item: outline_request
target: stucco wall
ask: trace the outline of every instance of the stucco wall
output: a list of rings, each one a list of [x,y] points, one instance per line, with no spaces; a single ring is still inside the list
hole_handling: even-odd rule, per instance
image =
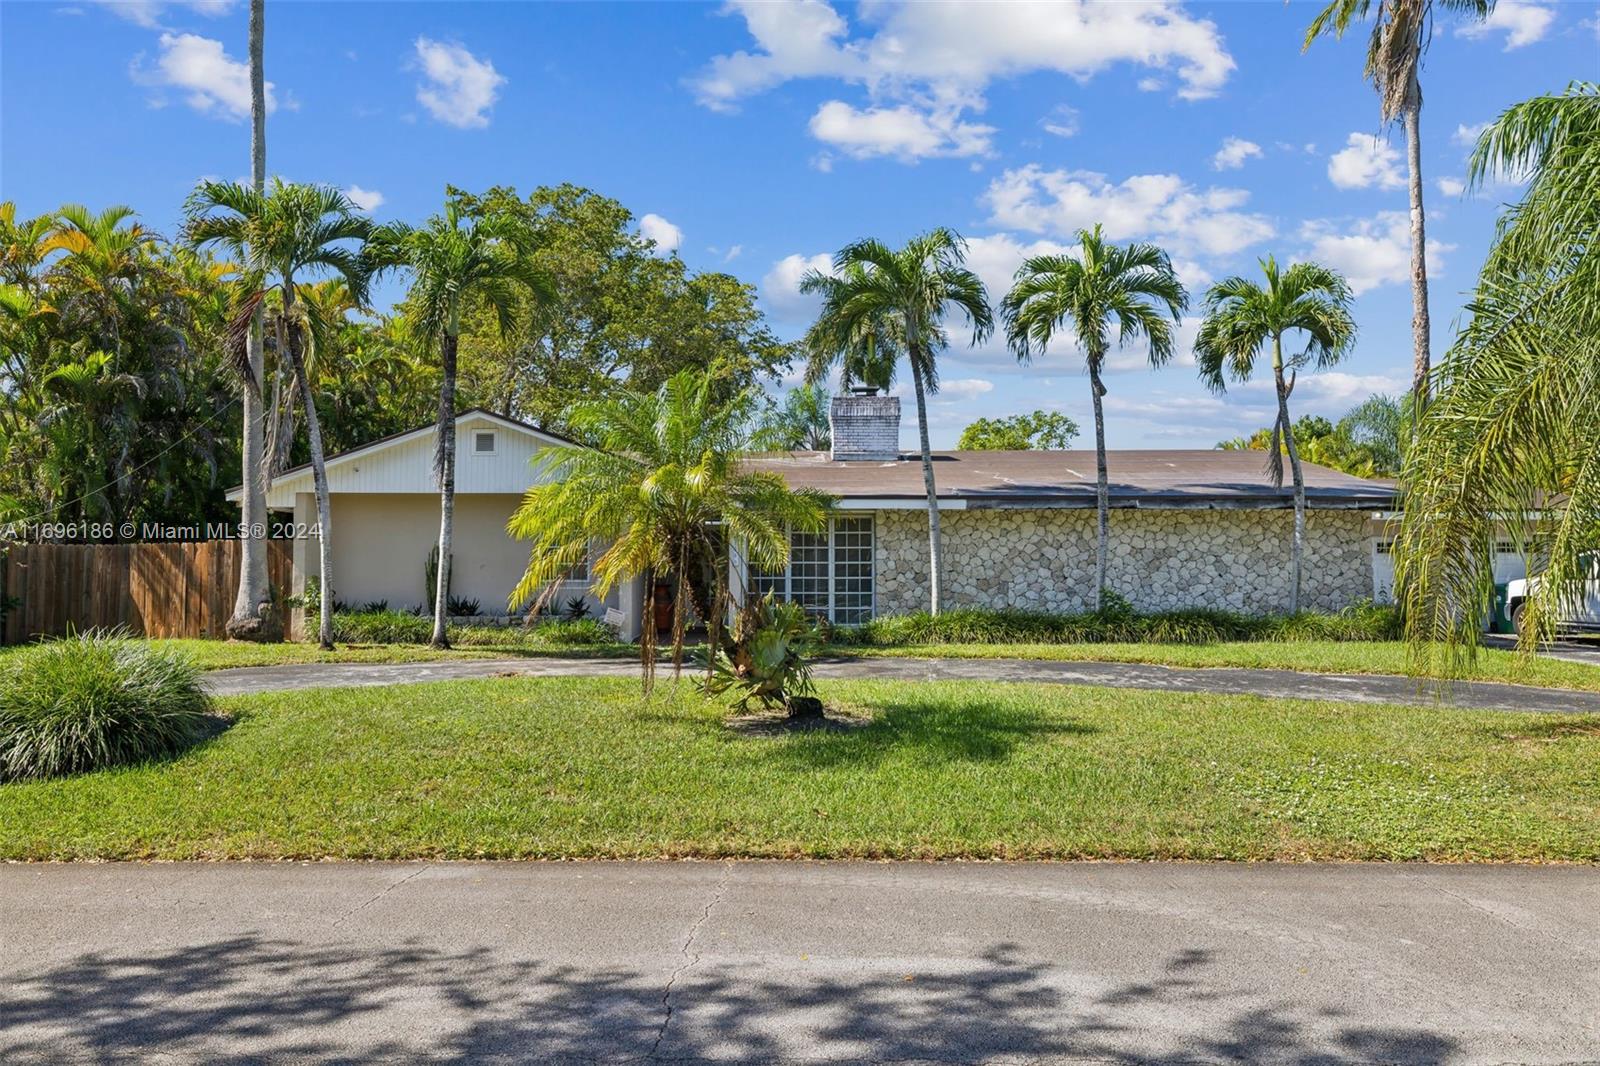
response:
[[[1292,510],[1112,510],[1107,583],[1143,611],[1205,606],[1260,613],[1287,610]],[[1076,612],[1092,607],[1095,560],[1095,510],[952,510],[942,513],[945,606],[1007,606],[1053,612]],[[1366,512],[1309,512],[1301,605],[1307,609],[1336,610],[1373,593],[1371,547],[1365,528]],[[927,516],[922,510],[877,512],[875,564],[878,615],[927,609]]]
[[[355,604],[386,599],[392,608],[407,609],[427,602],[424,570],[428,554],[438,537],[439,505],[438,497],[419,494],[334,494],[332,498],[334,586],[339,599]],[[477,599],[484,614],[505,614],[507,597],[526,569],[529,547],[506,534],[505,523],[521,498],[511,494],[458,494],[455,502],[452,595]],[[306,544],[305,572],[317,573],[317,550],[314,542]],[[581,583],[558,595],[558,603],[587,590]],[[590,596],[591,612],[604,609]]]

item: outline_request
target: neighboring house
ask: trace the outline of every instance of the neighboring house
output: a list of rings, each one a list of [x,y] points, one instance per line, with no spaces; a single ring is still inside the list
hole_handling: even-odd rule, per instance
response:
[[[1108,453],[1111,508],[1108,584],[1142,610],[1205,607],[1263,613],[1287,609],[1293,489],[1271,485],[1262,452],[1209,450],[1114,450]],[[752,576],[756,591],[771,589],[845,625],[871,616],[926,609],[928,601],[927,504],[919,455],[899,452],[899,400],[894,397],[851,395],[833,401],[834,451],[760,456],[751,465],[781,474],[791,485],[816,487],[840,499],[828,535],[796,535],[786,573]],[[934,454],[945,562],[943,606],[1013,607],[1054,612],[1082,611],[1092,605],[1096,538],[1096,459],[1093,451],[942,451]],[[1335,610],[1380,592],[1374,561],[1394,505],[1394,487],[1305,463],[1308,512],[1302,603],[1308,609]]]
[[[1111,507],[1109,585],[1142,610],[1208,606],[1261,614],[1287,608],[1293,489],[1272,487],[1262,452],[1209,450],[1117,450],[1109,453]],[[894,397],[853,395],[834,398],[831,414],[835,451],[755,456],[748,465],[778,473],[794,487],[814,486],[839,498],[826,533],[793,535],[790,564],[783,573],[748,575],[755,591],[772,590],[841,625],[928,607],[926,500],[919,456],[899,451],[900,401]],[[943,451],[934,455],[945,551],[944,605],[1083,611],[1092,604],[1095,555],[1095,457],[1092,451]],[[425,567],[438,533],[439,497],[433,472],[434,430],[429,425],[334,456],[327,463],[332,497],[336,596],[351,604],[383,599],[400,609],[426,604]],[[506,598],[526,568],[529,547],[506,534],[506,522],[537,474],[540,449],[569,441],[535,427],[476,408],[459,415],[453,594],[478,600],[485,614],[507,615]],[[1386,552],[1394,505],[1394,487],[1305,464],[1309,512],[1302,600],[1309,609],[1336,610],[1362,598],[1385,595],[1393,574]],[[603,603],[591,594],[585,567],[557,590],[556,603],[584,594],[596,616],[620,610],[626,639],[638,636],[642,590],[637,580],[614,591]],[[310,468],[298,467],[273,480],[268,506],[309,528],[316,513]],[[293,593],[319,568],[316,540],[295,540]]]
[[[352,605],[385,599],[396,610],[427,605],[425,574],[429,553],[439,540],[440,496],[433,468],[436,434],[431,424],[330,457],[327,461],[333,528],[334,594]],[[506,532],[506,522],[536,477],[534,458],[546,446],[571,442],[533,426],[477,408],[458,415],[452,595],[477,600],[484,615],[504,616],[510,613],[506,599],[526,569],[530,550]],[[300,529],[314,528],[317,514],[311,467],[305,464],[275,477],[268,495],[268,507]],[[605,603],[592,595],[585,566],[574,572],[552,599],[557,608],[581,594],[597,617],[609,607],[626,608],[625,636],[637,634],[636,588],[616,589]],[[314,536],[295,539],[292,595],[303,592],[306,578],[320,573],[319,548]],[[238,502],[241,489],[234,488],[227,497]]]

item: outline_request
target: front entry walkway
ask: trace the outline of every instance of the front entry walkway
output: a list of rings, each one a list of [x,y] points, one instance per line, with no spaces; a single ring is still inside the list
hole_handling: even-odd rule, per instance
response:
[[[1178,668],[1146,664],[986,659],[859,658],[824,660],[813,671],[819,679],[965,680],[1008,683],[1047,683],[1349,702],[1447,706],[1460,708],[1553,713],[1600,713],[1600,692],[1584,692],[1485,682],[1458,682],[1443,691],[1410,678],[1384,675],[1318,674],[1279,670],[1231,668]],[[207,684],[215,695],[228,695],[327,687],[372,686],[510,676],[637,676],[638,664],[632,661],[547,658],[522,658],[498,660],[465,660],[404,664],[301,664],[216,671],[207,675]]]

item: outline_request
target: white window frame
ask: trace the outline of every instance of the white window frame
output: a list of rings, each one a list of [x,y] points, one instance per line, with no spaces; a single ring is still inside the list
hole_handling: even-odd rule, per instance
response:
[[[475,456],[495,456],[498,452],[498,431],[492,430],[473,429],[471,433],[472,439],[472,447],[469,453]],[[492,446],[487,450],[480,450],[477,446],[479,435],[488,435]]]
[[[832,624],[851,625],[860,623],[841,623],[836,621],[838,607],[835,568],[836,522],[843,521],[867,520],[871,535],[869,595],[864,621],[877,617],[876,596],[876,559],[877,535],[875,514],[868,512],[844,512],[828,517],[826,526],[827,544],[827,605],[824,617]],[[792,601],[793,555],[780,574],[769,575],[768,579],[773,581],[779,600]],[[758,583],[762,578],[753,567],[748,567],[746,586],[749,595],[763,595],[758,590]]]

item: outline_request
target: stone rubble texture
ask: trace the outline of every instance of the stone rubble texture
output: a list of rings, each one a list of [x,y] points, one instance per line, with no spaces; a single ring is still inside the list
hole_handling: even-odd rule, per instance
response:
[[[1264,614],[1288,609],[1293,510],[1195,509],[1113,509],[1110,515],[1108,585],[1143,612],[1198,607]],[[1092,608],[1095,565],[1096,511],[1089,509],[943,511],[941,515],[944,557],[944,607],[1008,607],[1056,613],[1080,612]],[[1372,547],[1366,532],[1364,511],[1308,511],[1301,608],[1333,612],[1373,594]],[[875,512],[875,574],[877,615],[908,613],[928,608],[927,514],[920,509]]]

